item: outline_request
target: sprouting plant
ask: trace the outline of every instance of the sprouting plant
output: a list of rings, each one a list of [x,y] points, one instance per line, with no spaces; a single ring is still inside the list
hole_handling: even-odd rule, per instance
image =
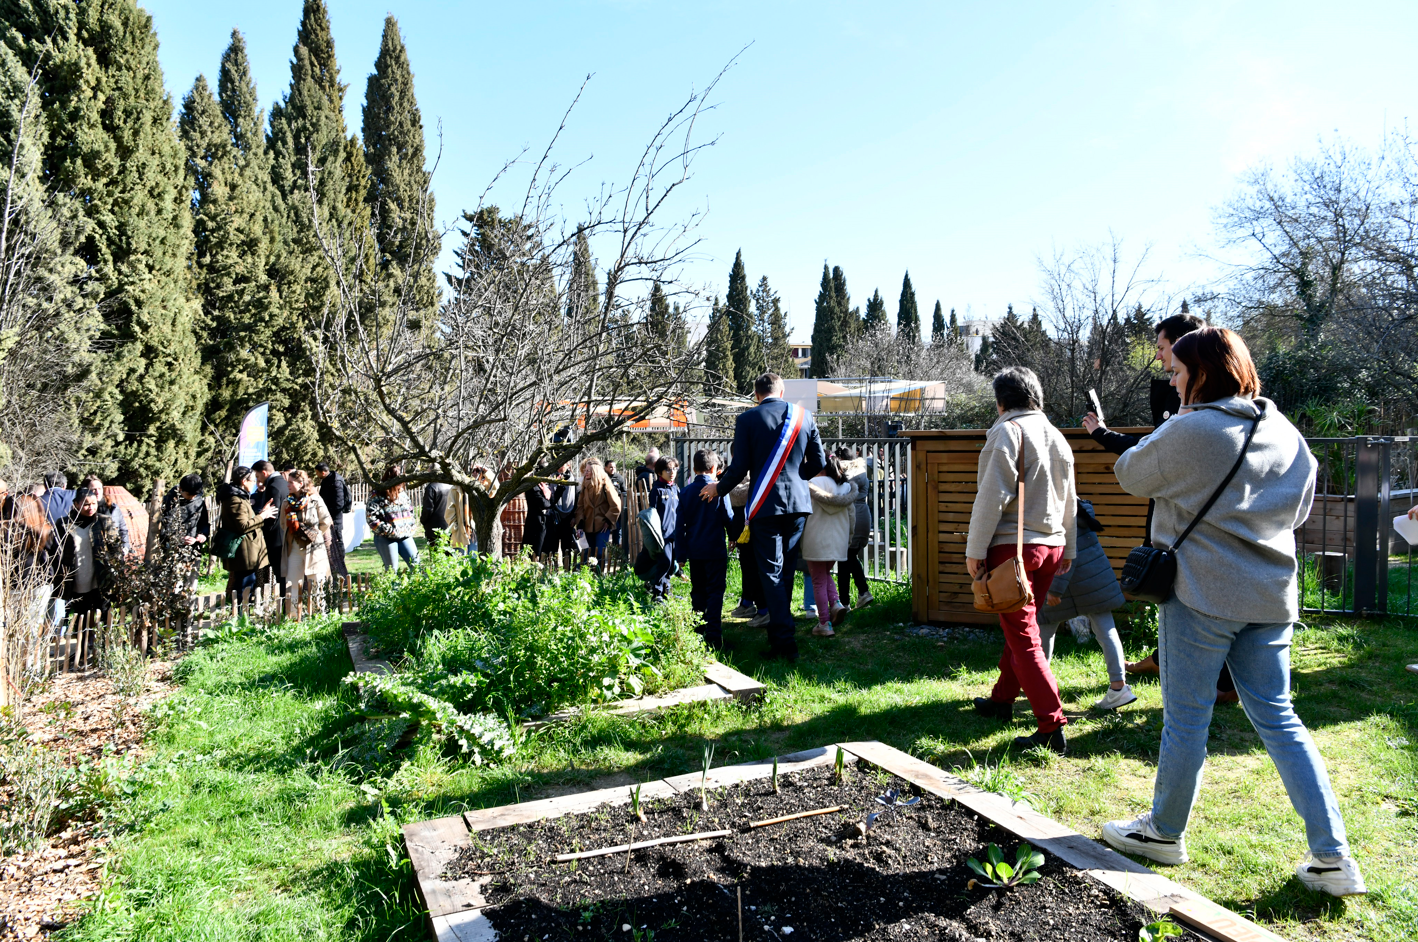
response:
[[[778,773],[779,773],[779,761],[777,756],[775,756],[773,761],[772,778],[772,789],[775,794],[779,794],[780,792]]]
[[[840,785],[845,781],[845,751],[838,745],[836,752],[834,779],[835,783]]]
[[[715,749],[715,745],[711,742],[704,745],[701,782],[700,811],[708,812],[709,805],[707,794],[707,774],[711,766]]]
[[[973,888],[977,885],[993,888],[1007,889],[1036,882],[1042,877],[1036,869],[1044,864],[1044,856],[1034,850],[1026,842],[1019,847],[1014,865],[1004,862],[1003,854],[997,845],[990,843],[986,850],[987,862],[983,864],[971,857],[966,864],[988,883],[971,879],[967,888]]]
[[[1166,919],[1159,919],[1139,929],[1138,942],[1156,942],[1167,937],[1183,936],[1183,929],[1175,923]]]
[[[639,821],[643,823],[646,821],[641,802],[641,790],[644,784],[637,784],[630,792],[632,815]]]
[[[632,936],[633,942],[653,942],[655,931],[651,929],[638,929],[633,931]]]
[[[875,801],[885,807],[885,811],[877,815],[888,812],[895,814],[912,808],[920,802],[920,797],[914,797],[907,799],[900,798],[898,789],[889,789],[883,794],[876,797]]]

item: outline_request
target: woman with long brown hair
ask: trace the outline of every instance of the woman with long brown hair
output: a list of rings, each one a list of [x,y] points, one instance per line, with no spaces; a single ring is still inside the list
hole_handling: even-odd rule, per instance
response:
[[[307,610],[314,615],[321,585],[330,577],[328,546],[333,526],[333,520],[319,493],[318,487],[304,470],[294,470],[289,474],[290,495],[283,503],[280,514],[280,525],[283,536],[281,564],[287,584],[287,614],[298,617]]]
[[[1260,391],[1256,370],[1243,339],[1229,329],[1209,327],[1184,335],[1172,346],[1172,374],[1183,410],[1117,459],[1114,471],[1124,491],[1156,501],[1151,534],[1155,546],[1174,550],[1176,573],[1169,598],[1158,606],[1164,725],[1151,809],[1134,819],[1104,824],[1103,838],[1115,848],[1171,865],[1188,861],[1184,835],[1199,789],[1216,692],[1215,681],[1223,663],[1228,664],[1246,714],[1260,736],[1306,829],[1310,853],[1295,871],[1302,884],[1340,897],[1366,892],[1323,761],[1291,702],[1289,653],[1299,608],[1294,530],[1309,516],[1318,465],[1298,431]]]

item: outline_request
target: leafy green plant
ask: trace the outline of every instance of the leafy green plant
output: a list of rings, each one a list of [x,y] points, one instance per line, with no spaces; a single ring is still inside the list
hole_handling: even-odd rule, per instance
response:
[[[0,855],[29,850],[46,837],[55,818],[76,783],[76,773],[66,765],[59,753],[24,741],[17,741],[5,745],[0,751],[0,782],[8,787],[11,799],[0,811]]]
[[[707,796],[707,774],[711,767],[715,749],[715,745],[711,742],[705,744],[703,751],[703,760],[701,780],[700,810],[704,812],[708,811],[709,804]]]
[[[970,880],[968,885],[971,889],[978,885],[993,888],[1008,889],[1037,882],[1042,877],[1036,869],[1044,864],[1044,856],[1036,851],[1027,843],[1022,844],[1017,851],[1014,865],[1004,862],[1003,852],[992,842],[986,849],[987,861],[983,864],[975,858],[967,859],[967,866],[985,881]]]
[[[780,794],[779,775],[779,760],[776,755],[773,760],[772,775],[772,787],[774,794]]]
[[[641,790],[644,784],[638,784],[630,791],[632,815],[643,824],[646,820],[641,803]]]
[[[955,775],[983,790],[1003,795],[1015,802],[1026,802],[1035,807],[1040,804],[1037,796],[1026,790],[1024,781],[1011,766],[1007,755],[1001,757],[995,764],[990,765],[988,753],[983,763],[976,761],[968,749],[966,753],[971,759],[971,765],[967,767],[955,766],[952,770]]]
[[[837,746],[834,771],[834,782],[839,785],[845,781],[845,751],[839,746]]]
[[[407,683],[397,675],[361,674],[351,673],[342,682],[359,690],[367,709],[382,705],[400,716],[416,720],[438,738],[455,741],[476,765],[488,760],[505,758],[511,755],[514,747],[507,729],[497,717],[486,714],[463,714],[450,704],[435,698]],[[371,719],[389,719],[387,715],[374,714]]]
[[[1138,938],[1140,942],[1154,942],[1169,937],[1178,937],[1184,934],[1183,928],[1168,919],[1160,919],[1140,928]]]

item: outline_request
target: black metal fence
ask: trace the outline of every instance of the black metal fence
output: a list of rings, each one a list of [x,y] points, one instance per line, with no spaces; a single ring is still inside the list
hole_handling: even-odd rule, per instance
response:
[[[1300,570],[1301,608],[1306,612],[1379,616],[1418,616],[1413,590],[1413,547],[1396,532],[1393,521],[1418,503],[1414,480],[1418,477],[1418,436],[1366,437],[1306,439],[1319,462],[1315,497],[1310,516],[1296,533]]]
[[[868,505],[873,526],[864,551],[863,563],[868,578],[909,584],[911,568],[910,446],[909,439],[897,437],[877,438],[837,438],[823,436],[824,447],[830,450],[846,445],[868,460],[869,486]],[[680,464],[680,484],[686,483],[692,477],[691,460],[697,449],[708,448],[718,452],[726,462],[730,461],[732,441],[728,439],[676,438],[673,451]]]

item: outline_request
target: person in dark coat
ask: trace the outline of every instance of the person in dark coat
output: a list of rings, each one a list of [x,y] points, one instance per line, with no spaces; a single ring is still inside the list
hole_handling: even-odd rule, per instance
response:
[[[319,494],[332,518],[331,532],[327,544],[331,575],[338,578],[349,576],[345,559],[343,532],[343,519],[352,509],[352,496],[346,481],[338,472],[332,471],[327,462],[316,465],[316,477],[319,484]]]
[[[622,507],[626,507],[627,485],[625,478],[619,471],[616,461],[606,461],[605,469],[620,500]],[[626,514],[623,513],[618,517],[610,539],[611,544],[625,548],[625,534]]]
[[[667,598],[671,592],[671,579],[677,570],[674,541],[678,526],[679,506],[679,492],[675,484],[678,462],[671,457],[660,457],[656,463],[657,476],[650,490],[649,505],[658,513],[665,542],[663,553],[655,558],[653,567],[646,579],[650,587],[652,596],[657,601]]]
[[[44,474],[45,492],[39,497],[52,526],[57,525],[69,515],[75,499],[75,491],[68,488],[67,476],[62,472],[56,471]]]
[[[204,496],[204,485],[200,474],[192,473],[183,477],[177,486],[165,496],[162,509],[164,520],[175,508],[177,512],[177,526],[182,535],[183,543],[188,546],[204,544],[209,540],[211,533],[210,520]]]
[[[568,553],[579,554],[573,524],[577,504],[578,490],[577,480],[573,478],[569,465],[563,465],[556,476],[563,480],[553,488],[547,529],[543,544],[543,552],[561,557]]]
[[[448,484],[437,482],[429,482],[424,485],[422,494],[420,520],[425,536],[427,546],[431,549],[446,539],[446,534],[450,527],[448,516],[448,509],[452,487]]]
[[[1188,312],[1188,305],[1184,300],[1180,313],[1161,320],[1155,329],[1157,357],[1166,375],[1171,373],[1171,346],[1183,336],[1206,326],[1205,321]],[[1151,379],[1149,396],[1154,429],[1178,414],[1181,407],[1180,398],[1168,375]],[[1084,427],[1098,444],[1115,455],[1121,455],[1137,445],[1144,436],[1115,432],[1108,429],[1094,412],[1089,412],[1082,421]],[[1219,703],[1236,703],[1239,698],[1228,666],[1223,665],[1217,685]],[[1128,673],[1159,674],[1158,650],[1154,649],[1145,659],[1125,666]],[[1155,502],[1149,500],[1145,528],[1150,536]]]
[[[1051,659],[1055,635],[1060,624],[1076,618],[1084,618],[1102,650],[1111,685],[1110,690],[1094,706],[1100,710],[1114,710],[1138,699],[1126,682],[1124,653],[1112,613],[1126,602],[1116,575],[1098,537],[1105,527],[1097,521],[1091,502],[1079,498],[1077,502],[1076,557],[1072,569],[1054,576],[1046,598],[1046,605],[1038,610],[1040,641],[1046,659]]]
[[[251,466],[260,486],[251,499],[252,509],[258,515],[264,514],[267,508],[272,508],[271,516],[263,518],[263,531],[269,566],[273,567],[270,578],[274,579],[281,597],[285,595],[285,575],[280,564],[283,557],[283,546],[284,538],[276,515],[289,496],[289,486],[283,475],[276,471],[272,463],[267,460],[259,460]]]
[[[523,533],[522,548],[529,552],[533,560],[539,560],[546,549],[549,536],[553,489],[551,485],[544,483],[534,484],[525,494],[527,507]],[[544,469],[538,469],[538,475],[544,473]]]
[[[791,599],[805,519],[813,510],[807,482],[825,468],[826,454],[813,416],[804,409],[800,429],[789,444],[781,469],[756,513],[748,516],[747,523],[769,611],[767,657],[795,661],[798,655]],[[737,417],[730,464],[719,481],[706,484],[700,492],[701,500],[715,500],[721,491],[727,493],[749,476],[756,487],[761,476],[775,472],[767,466],[776,449],[791,406],[782,398],[784,387],[781,377],[767,372],[755,380],[754,389],[758,405]]]
[[[239,465],[233,472],[233,480],[219,485],[217,492],[220,513],[219,532],[241,537],[236,554],[230,559],[222,559],[222,565],[228,570],[227,594],[238,593],[239,600],[269,579],[271,564],[264,531],[265,524],[276,519],[280,504],[268,503],[258,512],[253,510],[252,499],[258,488],[256,471]]]
[[[694,479],[680,491],[673,542],[675,560],[678,565],[689,564],[691,584],[691,605],[703,620],[698,630],[710,649],[723,651],[722,613],[727,571],[726,528],[732,517],[727,496],[707,502],[698,499],[703,486],[717,479],[717,454],[711,450],[699,449],[693,457]]]
[[[72,512],[62,523],[57,537],[60,547],[61,596],[71,614],[107,611],[113,600],[113,590],[121,569],[123,554],[121,537],[111,516],[101,511],[101,499],[97,493],[81,487],[76,493]]]

